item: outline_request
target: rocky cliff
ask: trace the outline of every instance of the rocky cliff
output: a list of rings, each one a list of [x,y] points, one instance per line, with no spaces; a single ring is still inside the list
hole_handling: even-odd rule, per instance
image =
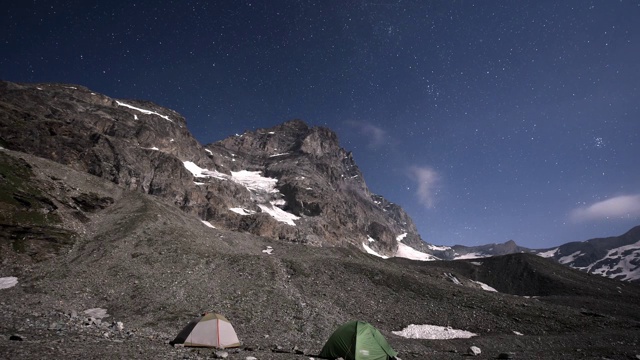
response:
[[[398,245],[397,237],[404,234],[403,242],[422,249],[423,244],[411,219],[401,208],[370,192],[351,153],[340,147],[337,135],[328,128],[310,127],[301,120],[292,120],[269,129],[259,129],[204,146],[198,143],[188,131],[185,119],[176,112],[146,101],[112,99],[81,86],[60,84],[21,84],[2,82],[0,86],[0,145],[8,149],[37,155],[108,180],[123,188],[157,196],[217,227],[234,231],[242,231],[265,237],[320,246],[346,246],[367,247],[383,255],[394,255]]]

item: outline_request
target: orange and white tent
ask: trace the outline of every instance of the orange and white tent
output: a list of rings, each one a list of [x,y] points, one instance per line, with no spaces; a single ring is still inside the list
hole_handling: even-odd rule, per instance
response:
[[[194,319],[184,328],[170,344],[194,347],[206,347],[225,348],[240,347],[240,342],[232,325],[223,315],[212,313],[206,313]]]

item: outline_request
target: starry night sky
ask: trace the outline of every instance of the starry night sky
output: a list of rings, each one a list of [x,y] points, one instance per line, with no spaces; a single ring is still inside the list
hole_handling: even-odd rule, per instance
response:
[[[596,237],[620,235],[640,222],[640,1],[535,0],[511,1],[434,0],[196,1],[8,1],[0,12],[0,79],[17,82],[59,82],[82,85],[114,98],[150,100],[185,115],[189,129],[201,144],[207,144],[244,131],[270,127],[297,117],[314,126],[326,126],[337,132],[342,147],[352,152],[371,190],[402,206],[413,218],[424,240],[431,243],[476,245],[511,240],[531,248],[543,248]]]

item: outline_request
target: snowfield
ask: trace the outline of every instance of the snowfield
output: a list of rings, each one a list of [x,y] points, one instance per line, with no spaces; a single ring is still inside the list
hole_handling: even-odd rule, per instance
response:
[[[245,187],[252,195],[252,197],[262,211],[278,221],[283,222],[291,226],[296,226],[294,220],[299,220],[298,216],[287,212],[278,207],[287,204],[282,198],[282,194],[275,187],[279,179],[264,177],[257,171],[252,171],[242,170],[237,172],[233,172],[229,175],[213,170],[207,170],[190,161],[184,161],[184,166],[188,170],[197,178],[216,178],[222,180],[230,180]],[[238,207],[233,207],[228,210],[244,216],[255,214],[255,211],[250,210]],[[196,185],[202,185],[204,184],[196,181]]]

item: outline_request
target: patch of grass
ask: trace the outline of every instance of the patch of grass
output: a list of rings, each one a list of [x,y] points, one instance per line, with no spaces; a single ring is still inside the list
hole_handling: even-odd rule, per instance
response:
[[[306,265],[300,261],[296,260],[286,259],[281,260],[286,267],[287,272],[290,276],[297,277],[307,277],[311,275]]]
[[[62,223],[60,217],[51,211],[55,210],[55,205],[34,185],[33,178],[33,173],[29,164],[22,160],[14,158],[0,151],[0,223],[4,224],[19,225],[30,225],[43,226],[59,224]]]
[[[21,238],[19,239],[14,239],[12,243],[12,247],[15,252],[21,253],[25,253],[27,249],[26,243],[23,238],[22,240]]]
[[[60,228],[62,220],[54,203],[39,187],[30,164],[23,160],[12,157],[5,153],[0,151],[0,241],[5,243],[0,245],[7,249],[20,254],[26,254],[35,261],[40,261],[56,255],[73,244],[75,233]],[[5,257],[0,254],[0,260]]]

